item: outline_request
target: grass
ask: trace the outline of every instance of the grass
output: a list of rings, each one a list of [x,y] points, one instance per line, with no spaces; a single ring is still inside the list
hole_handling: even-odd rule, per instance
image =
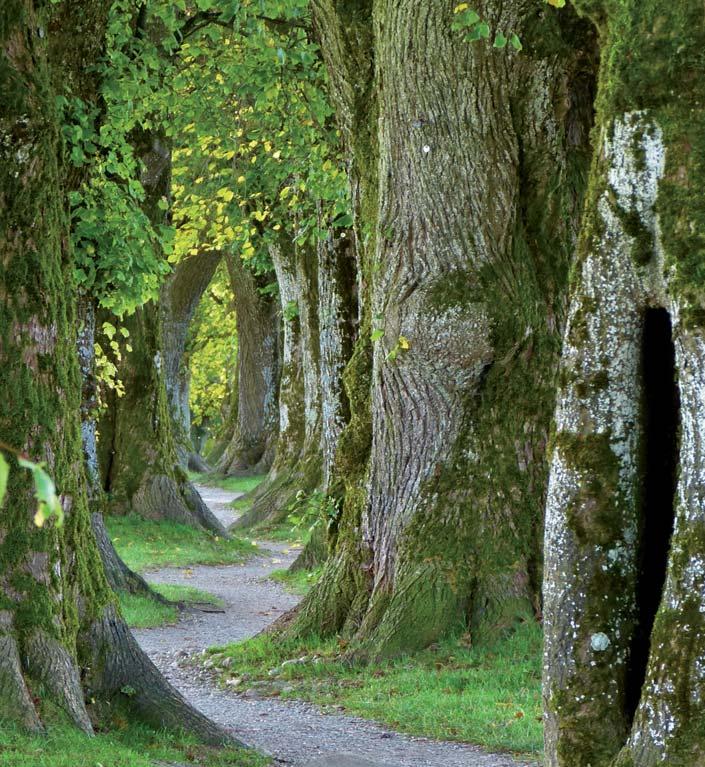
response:
[[[210,650],[209,654],[223,679],[241,678],[243,688],[255,686],[262,693],[305,699],[324,706],[342,706],[348,713],[384,723],[395,729],[415,735],[473,743],[491,750],[504,750],[525,756],[538,757],[542,748],[541,685],[541,629],[536,624],[524,623],[510,636],[490,647],[466,647],[464,638],[446,641],[415,655],[367,666],[340,663],[345,644],[342,640],[275,641],[266,636]],[[282,666],[284,660],[305,658],[304,662]],[[227,656],[233,659],[229,668],[220,666]]]
[[[292,572],[285,569],[276,570],[270,573],[270,578],[283,584],[287,589],[293,593],[304,596],[318,580],[322,572],[322,568],[317,568],[312,571],[299,570]]]
[[[152,628],[175,623],[179,616],[178,604],[162,604],[148,597],[140,595],[135,595],[123,592],[119,596],[122,613],[131,628]],[[152,584],[152,588],[171,602],[188,604],[197,603],[207,603],[220,606],[223,601],[211,594],[192,587],[167,584]]]
[[[172,733],[154,731],[142,726],[134,725],[108,732],[100,733],[91,738],[66,725],[55,725],[48,728],[47,736],[28,736],[24,733],[3,727],[0,731],[0,767],[154,767],[155,762],[174,763],[204,767],[263,767],[271,762],[265,757],[254,752],[230,747],[220,749],[203,745],[193,738]]]
[[[242,562],[258,551],[251,541],[237,537],[226,539],[189,526],[168,522],[154,521],[131,515],[106,517],[106,526],[119,555],[130,568],[138,572],[163,567],[185,567],[197,564],[230,564]]]

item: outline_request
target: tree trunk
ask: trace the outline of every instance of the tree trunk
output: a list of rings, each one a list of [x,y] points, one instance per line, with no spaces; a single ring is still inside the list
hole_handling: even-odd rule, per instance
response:
[[[705,163],[705,74],[702,53],[705,42],[705,9],[700,1],[628,0],[620,4],[575,2],[600,26],[602,47],[595,154],[566,331],[546,520],[545,611],[546,642],[544,683],[547,764],[553,767],[650,767],[663,764],[681,767],[705,764],[705,593],[702,422],[705,405],[705,306],[702,271]]]
[[[128,568],[118,555],[104,525],[103,516],[107,502],[101,481],[97,442],[96,414],[98,407],[98,387],[95,374],[95,341],[96,313],[94,300],[86,296],[79,298],[77,317],[79,330],[77,347],[82,386],[81,411],[81,432],[88,503],[91,516],[91,524],[109,585],[113,590],[146,595],[160,602],[166,601],[152,590],[142,577]]]
[[[191,437],[191,425],[189,399],[189,370],[185,354],[189,326],[203,294],[211,281],[223,254],[218,251],[207,251],[197,255],[185,257],[177,264],[161,289],[159,303],[162,325],[162,343],[166,391],[172,415],[174,435],[180,465],[184,469],[189,468],[189,464],[196,466],[201,470],[207,468],[195,453]]]
[[[279,395],[279,433],[274,462],[267,478],[254,493],[250,510],[234,523],[236,527],[243,528],[262,523],[282,522],[290,512],[298,494],[309,494],[319,486],[321,461],[320,457],[321,397],[319,385],[319,361],[318,294],[315,252],[305,248],[298,249],[291,243],[285,243],[271,248],[271,254],[277,277],[284,328],[283,335],[282,368]]]
[[[343,384],[343,372],[351,357],[357,330],[358,310],[355,279],[356,273],[355,258],[351,232],[347,231],[334,237],[333,233],[320,241],[318,251],[318,285],[319,291],[318,314],[320,329],[321,432],[322,474],[322,491],[327,494],[333,482],[334,459],[340,437],[350,418],[349,405]]]
[[[261,294],[259,281],[251,271],[243,265],[239,257],[228,255],[226,259],[234,298],[238,339],[237,376],[237,407],[232,409],[234,424],[231,440],[218,464],[219,471],[228,475],[261,474],[268,471],[274,459],[277,436],[277,398],[279,382],[278,338],[279,332],[276,304],[272,297]]]
[[[151,301],[121,322],[128,331],[132,351],[124,354],[118,369],[125,392],[123,397],[113,397],[109,411],[101,423],[104,487],[110,495],[111,509],[119,513],[135,513],[148,519],[165,519],[201,527],[221,535],[227,534],[224,527],[202,500],[179,464],[177,449],[166,385],[166,363],[163,340],[163,312]],[[136,153],[144,164],[142,183],[145,189],[144,209],[153,224],[161,224],[164,218],[161,201],[169,198],[171,171],[171,153],[158,135],[148,131],[136,131],[133,137]],[[177,345],[170,342],[169,350],[172,369],[178,356]],[[178,295],[169,297],[178,303]]]
[[[152,301],[121,322],[129,331],[132,351],[125,354],[119,366],[119,375],[124,387],[124,396],[112,398],[111,406],[101,421],[100,429],[104,462],[104,489],[109,493],[111,513],[134,513],[149,519],[166,519],[205,528],[223,536],[226,531],[202,500],[179,465],[165,383],[159,309]]]
[[[338,88],[338,107],[353,156],[353,179],[359,179],[357,231],[374,232],[373,248],[362,252],[362,275],[372,286],[369,303],[363,300],[362,332],[374,338],[370,391],[371,441],[368,465],[360,469],[366,425],[363,348],[354,355],[347,377],[354,417],[340,444],[337,472],[345,481],[345,498],[337,530],[337,549],[317,587],[309,595],[292,630],[299,633],[346,631],[362,653],[391,654],[428,643],[466,621],[479,637],[505,630],[538,609],[541,522],[546,472],[544,452],[553,400],[567,268],[574,241],[581,199],[590,120],[591,71],[584,52],[592,37],[572,15],[544,20],[542,8],[533,2],[485,3],[479,9],[497,30],[512,30],[529,43],[522,55],[469,44],[451,28],[453,8],[406,1],[376,3],[372,14],[357,10],[349,18],[347,3],[315,3],[316,17],[334,86],[346,68],[341,59],[374,61],[375,88],[360,83],[358,71]],[[366,124],[355,117],[360,93],[366,94]]]
[[[91,531],[80,432],[81,381],[77,353],[76,294],[67,210],[70,170],[65,164],[54,85],[75,84],[74,95],[94,100],[97,88],[88,68],[101,57],[109,3],[96,0],[79,4],[61,2],[36,9],[31,1],[5,4],[0,12],[0,84],[4,95],[0,108],[0,327],[0,388],[9,398],[0,412],[0,440],[43,462],[58,486],[65,519],[61,527],[52,520],[37,528],[33,521],[36,505],[30,474],[13,463],[0,529],[0,648],[0,718],[32,731],[43,730],[35,695],[41,692],[43,701],[58,704],[81,731],[92,733],[91,717],[101,708],[122,706],[159,726],[183,726],[210,741],[223,741],[227,735],[187,705],[138,647],[116,609]],[[135,694],[125,694],[128,684]]]

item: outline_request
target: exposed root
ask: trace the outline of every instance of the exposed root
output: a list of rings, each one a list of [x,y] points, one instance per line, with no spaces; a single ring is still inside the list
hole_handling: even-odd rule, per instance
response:
[[[200,473],[207,473],[211,471],[211,468],[205,460],[198,454],[194,452],[190,452],[188,456],[187,465],[189,470]]]
[[[227,537],[227,531],[217,518],[205,504],[193,486],[188,482],[178,482],[167,475],[157,475],[149,478],[139,489],[132,498],[132,507],[137,514],[146,518],[155,520],[166,519],[183,524],[199,526],[220,536]]]
[[[105,570],[107,580],[113,591],[144,595],[166,605],[169,601],[150,588],[148,584],[141,576],[130,569],[118,555],[106,530],[102,514],[96,511],[92,516],[91,521],[94,534]]]
[[[312,467],[302,462],[291,468],[282,469],[274,477],[270,476],[255,491],[252,497],[252,507],[231,525],[230,529],[237,530],[245,529],[263,523],[275,524],[284,521],[290,512],[292,506],[297,500],[297,495],[302,492],[306,494],[313,492],[319,486],[320,476],[320,466]]]
[[[23,675],[18,649],[14,637],[8,634],[0,634],[0,721],[12,722],[24,730],[41,734],[44,730],[34,705]]]
[[[213,745],[241,745],[233,736],[192,707],[183,697],[164,677],[139,646],[114,606],[110,605],[103,612],[101,617],[93,621],[80,638],[80,650],[83,661],[88,670],[85,682],[87,693],[97,700],[129,706],[144,721],[154,727],[185,731],[194,735],[204,742]]]
[[[326,561],[328,554],[328,548],[324,526],[319,524],[314,529],[308,542],[297,558],[290,567],[289,570],[293,572],[303,570],[309,571],[321,565]]]
[[[63,708],[77,727],[87,734],[93,734],[93,728],[85,706],[84,697],[78,670],[71,655],[59,642],[42,631],[37,631],[26,641],[24,649],[28,658],[27,667],[30,676],[40,681],[53,701]]]

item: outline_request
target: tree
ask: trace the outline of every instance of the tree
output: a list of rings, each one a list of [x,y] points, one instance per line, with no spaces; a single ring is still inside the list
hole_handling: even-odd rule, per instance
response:
[[[165,385],[171,413],[178,457],[181,467],[202,471],[208,468],[194,451],[191,436],[191,424],[189,394],[190,373],[185,357],[189,328],[201,298],[208,287],[222,258],[222,252],[212,250],[182,258],[174,267],[161,290],[159,305],[161,317]]]
[[[627,1],[619,3],[575,2],[576,7],[591,18],[600,31],[601,57],[593,166],[574,276],[564,348],[546,519],[545,613],[546,649],[545,661],[546,751],[548,765],[640,767],[702,765],[705,751],[703,658],[705,654],[703,543],[703,459],[699,442],[703,409],[703,225],[705,209],[702,194],[705,141],[703,113],[703,51],[705,43],[705,10],[700,2]]]
[[[275,299],[265,292],[266,278],[255,276],[239,257],[228,253],[226,260],[236,311],[238,346],[236,379],[232,384],[237,387],[237,407],[232,414],[233,430],[229,443],[218,465],[219,470],[228,475],[252,473],[257,474],[266,473],[272,465],[277,440],[278,424],[279,352],[279,315]]]
[[[226,535],[225,528],[204,503],[180,466],[174,434],[174,420],[167,393],[167,372],[175,367],[175,358],[179,357],[174,328],[170,327],[172,338],[169,347],[169,357],[165,357],[163,319],[171,311],[173,297],[168,282],[164,292],[170,299],[163,313],[155,301],[150,301],[122,321],[129,334],[131,349],[123,356],[117,370],[124,389],[124,396],[112,396],[110,406],[101,423],[101,449],[105,491],[110,493],[111,509],[119,513],[131,512],[150,519],[166,519],[202,527],[221,535]],[[154,132],[135,129],[132,139],[136,154],[143,164],[142,183],[146,193],[142,208],[154,227],[165,218],[171,178],[171,156],[167,141]]]
[[[334,551],[318,584],[308,596],[290,630],[299,633],[345,631],[360,653],[389,654],[427,644],[466,620],[476,636],[502,630],[538,611],[541,521],[546,473],[545,450],[559,349],[566,275],[582,197],[591,105],[591,34],[573,15],[547,16],[536,2],[485,3],[482,11],[495,28],[526,40],[522,54],[468,43],[454,27],[453,13],[432,3],[392,2],[365,4],[320,0],[312,5],[340,125],[350,155],[362,313],[360,337],[345,376],[352,418],[339,443],[334,472],[343,494],[340,515],[332,527]]]
[[[314,492],[320,481],[321,457],[320,448],[321,405],[318,370],[319,348],[315,254],[310,248],[300,247],[283,237],[279,243],[271,246],[270,252],[276,274],[284,328],[279,396],[279,430],[274,462],[267,478],[253,494],[251,508],[234,524],[238,527],[247,527],[264,522],[279,522],[286,518],[298,494]]]
[[[30,730],[40,731],[43,725],[32,695],[41,684],[45,701],[59,705],[80,729],[92,733],[92,718],[121,707],[158,726],[185,727],[214,742],[226,739],[226,734],[186,704],[141,651],[123,621],[105,577],[91,529],[85,487],[80,430],[81,382],[76,351],[76,286],[67,215],[68,193],[76,182],[76,173],[63,150],[57,96],[68,83],[85,102],[95,101],[98,89],[96,65],[102,54],[109,4],[101,0],[43,5],[14,0],[0,9],[0,79],[4,96],[0,109],[1,184],[0,201],[0,289],[4,296],[0,309],[0,387],[9,397],[0,414],[0,441],[44,461],[61,491],[60,506],[65,520],[60,526],[54,517],[38,527],[34,520],[36,507],[28,472],[12,469],[1,522],[2,556],[0,654],[1,717]]]

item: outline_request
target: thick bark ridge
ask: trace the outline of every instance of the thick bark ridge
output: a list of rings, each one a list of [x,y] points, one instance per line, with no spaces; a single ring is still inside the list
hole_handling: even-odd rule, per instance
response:
[[[575,2],[600,25],[602,49],[594,159],[565,338],[546,520],[544,699],[546,710],[546,760],[549,767],[651,767],[662,764],[682,767],[705,764],[705,672],[705,569],[703,565],[705,514],[701,500],[705,487],[701,426],[705,405],[705,360],[703,259],[705,206],[701,192],[705,165],[704,72],[705,8],[696,0],[629,2]],[[656,480],[667,488],[655,509],[652,478],[643,475],[664,460],[675,467]],[[656,382],[654,322],[661,323],[663,383]],[[652,407],[654,386],[664,392],[658,406],[673,422],[654,426]],[[656,463],[653,450],[673,452]],[[667,557],[669,520],[675,520]],[[654,449],[654,428],[661,428],[660,441]]]

